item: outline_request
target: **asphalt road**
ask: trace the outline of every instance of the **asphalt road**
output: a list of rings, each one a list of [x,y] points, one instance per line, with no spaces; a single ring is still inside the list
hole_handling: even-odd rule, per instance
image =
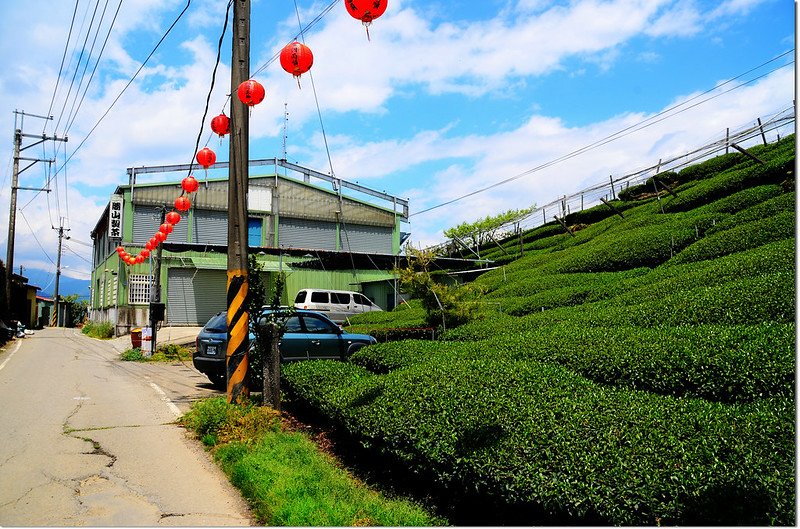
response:
[[[118,351],[110,343],[82,336],[76,329],[53,328],[37,331],[34,335],[8,343],[0,352],[0,417],[0,526],[243,526],[255,524],[244,500],[196,440],[173,422],[198,398],[219,394],[190,364],[148,364],[118,361]]]

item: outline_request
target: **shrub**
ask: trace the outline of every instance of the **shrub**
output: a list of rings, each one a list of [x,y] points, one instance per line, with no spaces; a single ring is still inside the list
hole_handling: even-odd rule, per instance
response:
[[[787,211],[777,215],[739,225],[725,231],[719,231],[702,239],[687,247],[671,260],[675,263],[682,263],[715,258],[732,253],[760,246],[772,242],[795,237],[795,211]]]
[[[114,337],[114,323],[106,321],[102,322],[97,322],[90,320],[84,324],[81,330],[82,333],[94,338],[108,339]]]
[[[709,178],[699,183],[690,189],[682,191],[677,198],[672,198],[664,202],[664,209],[668,212],[686,211],[723,198],[749,187],[773,183],[780,183],[793,168],[794,164],[794,154],[790,157],[780,158],[765,164],[750,165]]]
[[[728,170],[739,164],[750,160],[744,154],[737,152],[731,152],[727,154],[720,155],[700,163],[689,166],[681,170],[678,175],[681,182],[704,179],[718,174]]]
[[[676,399],[600,386],[555,365],[482,357],[453,362],[428,362],[370,378],[366,385],[354,365],[350,376],[343,372],[323,394],[308,383],[321,365],[310,363],[288,365],[284,375],[293,392],[304,397],[308,392],[319,407],[335,411],[337,422],[368,446],[373,446],[444,487],[456,498],[472,491],[494,499],[497,506],[534,506],[547,516],[545,520],[625,525],[664,524],[788,523],[794,520],[794,406],[793,399],[774,399],[746,406],[721,405],[696,399]]]
[[[726,230],[736,225],[743,224],[773,216],[789,211],[794,212],[796,207],[796,195],[794,191],[789,193],[784,193],[742,210],[732,216],[721,221],[707,231],[708,234]]]

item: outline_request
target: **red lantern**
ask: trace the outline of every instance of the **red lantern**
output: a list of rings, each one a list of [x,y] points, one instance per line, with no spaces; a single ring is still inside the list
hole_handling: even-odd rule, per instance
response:
[[[155,237],[152,237],[149,241],[149,242],[151,246],[151,250],[155,249],[158,246],[159,242]]]
[[[230,132],[230,121],[228,117],[223,113],[212,119],[210,124],[212,131],[222,137]]]
[[[128,265],[132,265],[135,264],[135,258],[132,256],[128,255],[125,260]]]
[[[125,250],[123,246],[118,246],[116,249],[117,253],[120,255],[122,255],[123,254]]]
[[[149,241],[145,244],[145,248],[148,252],[149,251],[153,249],[154,249],[152,242],[153,241]]]
[[[140,254],[134,258],[134,262],[137,264],[143,263],[145,258]]]
[[[199,183],[193,176],[189,175],[183,179],[181,183],[182,189],[188,193],[196,192],[199,187]],[[200,155],[198,152],[198,157]]]
[[[216,159],[216,154],[210,149],[205,147],[199,151],[196,156],[198,163],[206,169],[215,163]]]
[[[280,63],[284,70],[298,78],[309,70],[313,64],[313,55],[310,49],[305,45],[297,41],[294,41],[283,48],[280,55]]]
[[[173,225],[177,224],[179,223],[181,218],[180,214],[174,211],[170,211],[172,212],[167,213],[165,220],[169,223]]]
[[[344,0],[345,5],[348,12],[351,16],[361,21],[367,29],[367,35],[369,39],[369,31],[368,27],[374,19],[378,18],[386,11],[387,5],[387,0]]]
[[[238,86],[237,94],[241,102],[251,107],[263,101],[265,97],[265,89],[259,82],[251,79],[243,82]]]
[[[189,210],[191,206],[189,199],[184,196],[181,196],[176,199],[174,204],[176,209],[180,211],[184,212]]]
[[[172,224],[168,223],[164,222],[166,223],[161,224],[158,231],[162,232],[166,235],[170,234],[173,230],[173,228]]]
[[[154,236],[154,237],[158,242],[159,243],[163,242],[167,237],[165,233],[161,231],[157,231]]]
[[[143,249],[139,254],[145,258],[148,258],[150,254],[150,250],[147,249]]]

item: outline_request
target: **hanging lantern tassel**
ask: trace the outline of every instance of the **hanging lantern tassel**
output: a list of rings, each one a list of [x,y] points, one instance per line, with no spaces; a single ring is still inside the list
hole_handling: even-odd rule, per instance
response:
[[[204,168],[205,172],[206,185],[207,187],[207,171],[209,167],[213,165],[216,161],[216,155],[213,150],[209,149],[207,146],[197,152],[196,158],[197,162]]]
[[[383,15],[387,8],[387,0],[344,0],[345,5],[348,12],[352,17],[362,21],[367,33],[368,41],[370,40],[369,27],[374,19],[376,19]]]
[[[297,41],[294,41],[283,48],[280,55],[280,62],[283,69],[294,76],[297,80],[298,88],[300,88],[300,76],[304,73],[308,72],[313,64],[313,54],[308,46]]]

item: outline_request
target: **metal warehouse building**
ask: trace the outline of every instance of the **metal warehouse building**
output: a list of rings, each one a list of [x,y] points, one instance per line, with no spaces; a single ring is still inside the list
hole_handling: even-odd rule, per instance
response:
[[[251,166],[273,166],[274,172],[248,178],[248,248],[263,267],[265,284],[273,285],[277,274],[283,272],[286,277],[285,304],[289,304],[300,288],[320,288],[360,291],[385,310],[392,309],[397,302],[396,282],[392,272],[407,234],[400,231],[402,223],[408,221],[408,201],[279,159],[250,161]],[[166,304],[165,325],[202,325],[215,313],[226,308],[228,196],[228,178],[198,178],[201,187],[192,196],[192,206],[162,245],[161,260],[151,259],[130,267],[121,261],[115,249],[119,244],[135,256],[155,233],[181,191],[180,181],[137,184],[136,177],[146,173],[188,172],[188,166],[128,168],[129,184],[118,187],[93,231],[93,267],[90,318],[95,321],[112,321],[116,327],[116,334],[126,334],[132,327],[147,325],[152,289],[158,284],[159,299]],[[227,163],[217,163],[212,169],[227,169]]]

